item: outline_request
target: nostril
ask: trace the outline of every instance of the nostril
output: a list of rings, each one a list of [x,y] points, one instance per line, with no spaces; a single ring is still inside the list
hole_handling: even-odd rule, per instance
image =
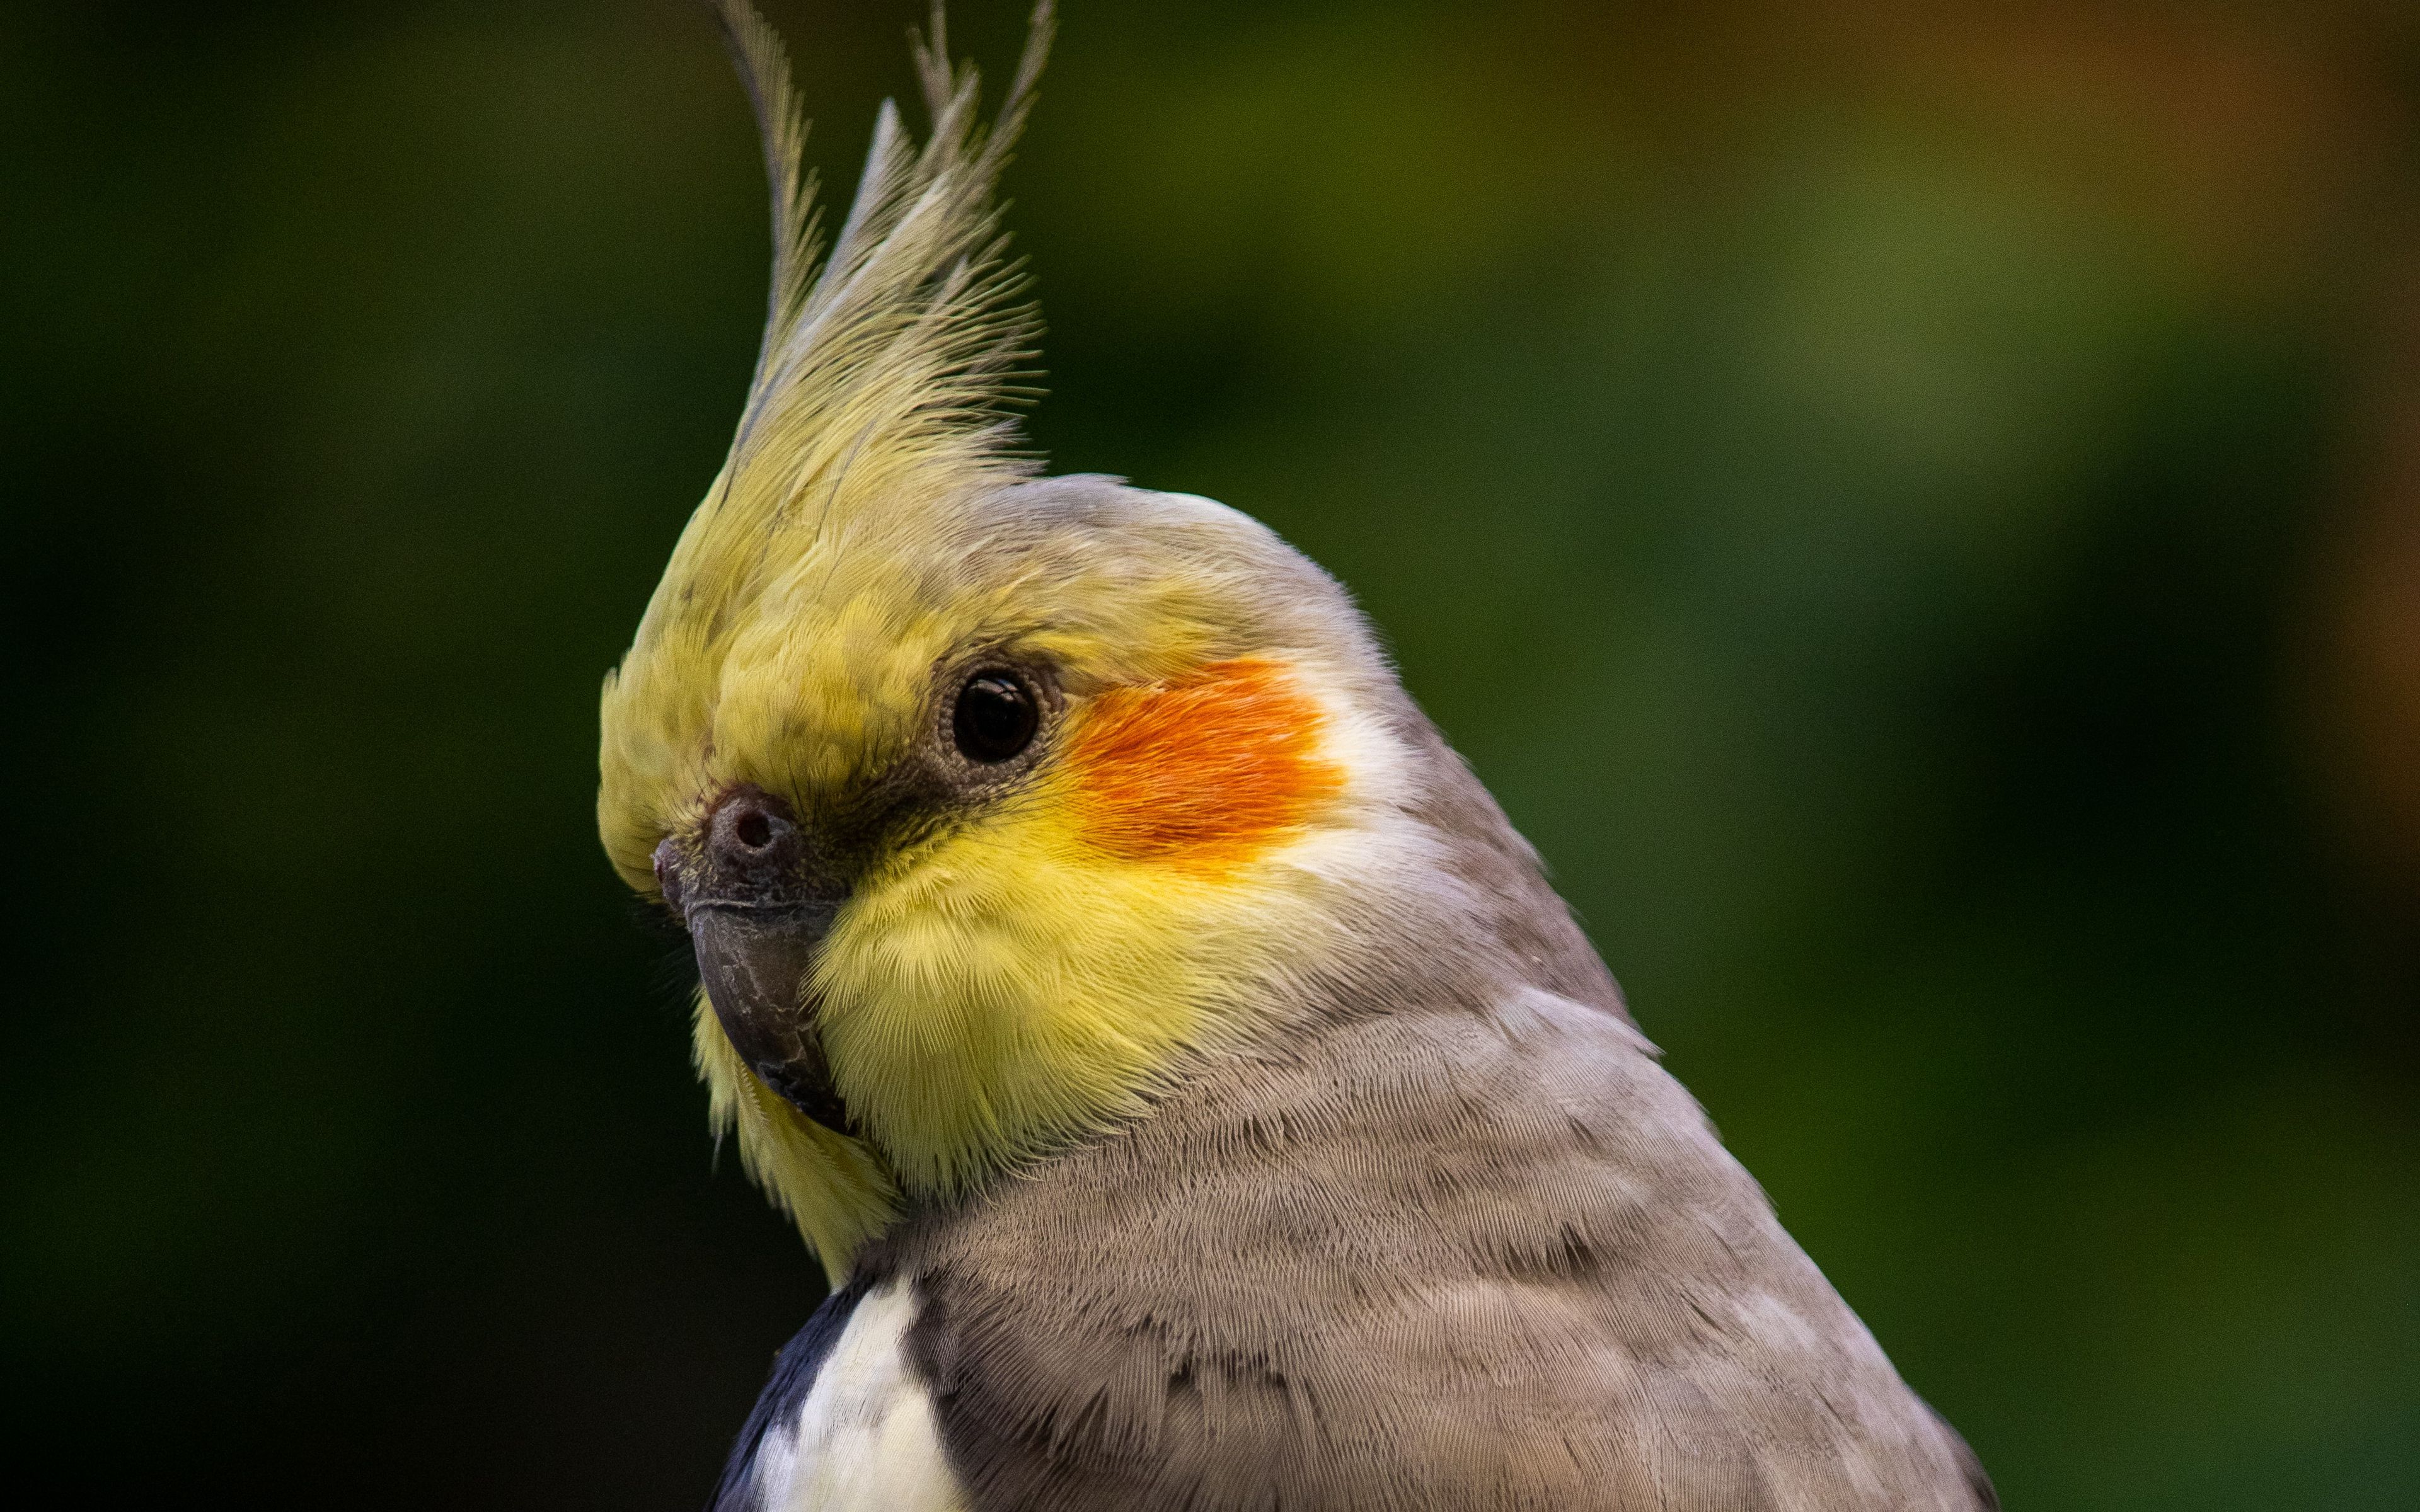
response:
[[[712,811],[706,841],[707,858],[712,864],[737,866],[752,872],[768,867],[788,865],[799,859],[801,838],[787,804],[776,796],[749,785],[727,793]]]

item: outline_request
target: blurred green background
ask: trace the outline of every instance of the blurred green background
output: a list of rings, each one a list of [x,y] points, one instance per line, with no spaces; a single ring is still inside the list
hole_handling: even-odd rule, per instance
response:
[[[1547,856],[1655,1039],[1904,1372],[1970,1436],[2019,1509],[2420,1507],[2420,8],[2398,5],[1368,3],[1073,4],[1010,193],[1049,324],[1049,389],[1031,429],[1056,464],[1220,497],[1267,520],[1345,579],[1398,647],[1408,682]],[[808,1257],[710,1146],[687,1060],[682,947],[639,921],[593,835],[594,699],[737,418],[761,312],[767,234],[752,128],[704,13],[680,0],[176,6],[57,1],[0,8],[0,376],[17,1009],[0,1072],[0,1365],[17,1484],[66,1477],[80,1502],[231,1489],[256,1505],[666,1507],[701,1501],[770,1358],[821,1289]],[[905,4],[782,3],[829,179],[850,182],[880,95],[909,92]],[[1002,73],[1022,7],[967,0],[956,39]]]

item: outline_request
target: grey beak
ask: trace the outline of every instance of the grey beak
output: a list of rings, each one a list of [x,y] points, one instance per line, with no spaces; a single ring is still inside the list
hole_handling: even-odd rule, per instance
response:
[[[720,802],[694,849],[668,838],[656,851],[656,871],[666,899],[685,918],[704,987],[726,1035],[753,1072],[806,1117],[838,1133],[853,1133],[848,1112],[832,1081],[817,1029],[810,985],[814,958],[845,896],[817,867],[806,836],[780,798],[745,786]]]

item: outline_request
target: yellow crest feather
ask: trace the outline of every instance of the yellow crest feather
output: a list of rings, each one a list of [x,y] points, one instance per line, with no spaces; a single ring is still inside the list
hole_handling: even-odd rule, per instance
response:
[[[828,255],[818,257],[818,222],[801,152],[807,130],[779,39],[744,0],[716,1],[759,121],[771,192],[774,256],[768,313],[748,399],[723,467],[684,531],[606,702],[622,705],[621,737],[651,748],[628,752],[632,770],[653,774],[702,727],[716,669],[759,597],[821,555],[835,555],[852,519],[877,500],[885,509],[1010,483],[1035,471],[1012,446],[1015,428],[1004,406],[1029,393],[1019,381],[1039,329],[1001,227],[994,189],[1030,105],[1053,27],[1049,0],[1035,8],[1028,44],[999,116],[987,130],[979,120],[977,71],[947,62],[938,8],[930,43],[914,44],[933,129],[921,147],[908,140],[891,101],[882,106],[860,186]],[[634,826],[608,825],[607,848],[633,886],[645,886],[646,854],[635,841],[663,817],[640,803]]]

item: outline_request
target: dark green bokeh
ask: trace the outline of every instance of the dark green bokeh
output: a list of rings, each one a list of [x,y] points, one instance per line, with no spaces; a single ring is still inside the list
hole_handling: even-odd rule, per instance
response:
[[[1393,639],[1409,682],[1551,861],[1653,1035],[1911,1380],[1967,1431],[2015,1508],[2411,1508],[2420,1495],[2420,1036],[2414,1035],[2413,787],[2386,686],[2420,654],[2380,552],[2415,506],[2391,485],[2420,245],[2420,46],[2396,7],[1985,6],[1919,25],[1895,7],[1268,4],[1075,5],[1010,192],[1049,322],[1050,395],[1031,427],[1056,465],[1214,495],[1262,517],[1341,575]],[[0,12],[0,249],[19,1011],[0,1073],[0,1307],[18,1467],[100,1497],[232,1487],[260,1504],[666,1506],[700,1499],[770,1356],[820,1290],[814,1267],[710,1145],[687,1064],[682,949],[637,919],[593,838],[594,699],[735,419],[762,306],[763,193],[744,105],[700,9],[678,2],[148,7],[58,2]],[[878,95],[908,90],[904,7],[783,5],[830,180],[848,181]],[[959,39],[997,67],[1015,48],[1017,9],[965,5]]]

